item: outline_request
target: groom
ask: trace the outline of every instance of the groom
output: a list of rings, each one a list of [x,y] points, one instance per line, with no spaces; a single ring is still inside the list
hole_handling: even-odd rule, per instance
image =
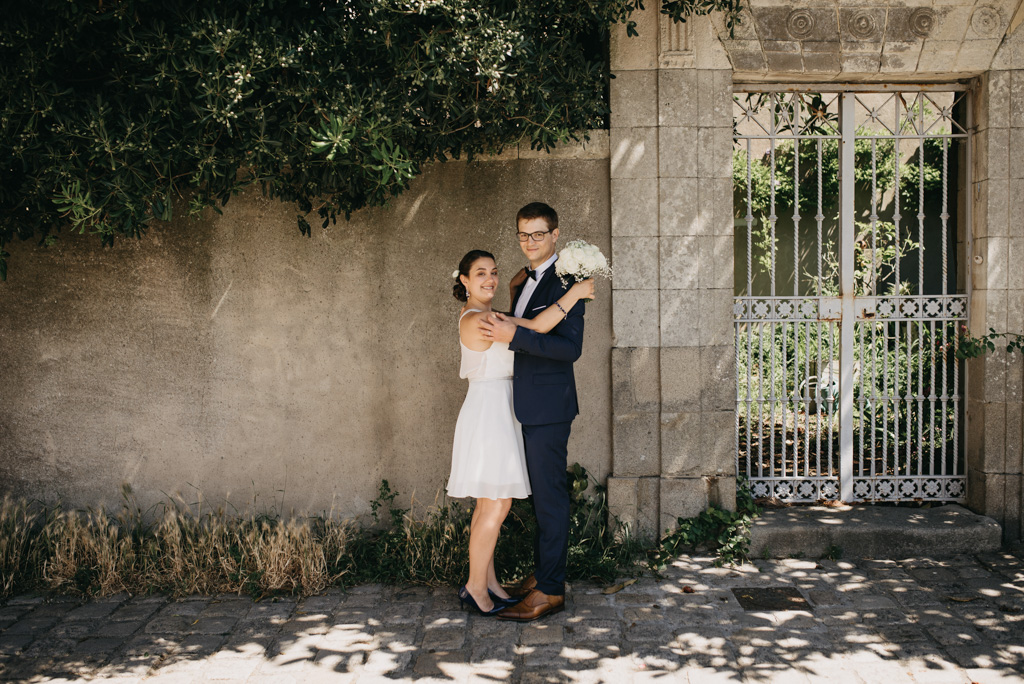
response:
[[[579,414],[573,364],[582,354],[585,304],[581,301],[565,314],[563,321],[546,334],[540,334],[492,315],[480,325],[492,334],[495,341],[508,343],[515,354],[513,384],[514,409],[516,417],[522,425],[527,465],[538,528],[535,544],[535,573],[519,585],[517,594],[524,596],[519,603],[498,613],[498,619],[529,621],[563,610],[570,506],[567,484],[567,446],[573,419]],[[512,313],[517,317],[530,319],[557,301],[567,290],[555,273],[556,245],[559,233],[557,212],[547,204],[535,202],[522,207],[516,215],[517,233],[521,248],[530,263],[526,279],[517,289],[512,304]]]

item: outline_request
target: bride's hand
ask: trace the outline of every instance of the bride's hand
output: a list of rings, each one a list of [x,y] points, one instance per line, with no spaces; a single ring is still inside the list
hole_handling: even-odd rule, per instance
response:
[[[526,272],[526,268],[524,267],[517,272],[512,278],[510,282],[510,288],[515,288],[522,284],[526,280],[527,276]]]
[[[594,299],[595,295],[595,280],[592,278],[575,283],[569,291],[580,300],[587,299]]]

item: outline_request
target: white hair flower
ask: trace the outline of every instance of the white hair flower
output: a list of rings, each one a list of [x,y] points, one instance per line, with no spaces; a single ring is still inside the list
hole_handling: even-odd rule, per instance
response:
[[[454,270],[452,276],[453,279],[457,279],[458,278],[460,274],[458,269]]]

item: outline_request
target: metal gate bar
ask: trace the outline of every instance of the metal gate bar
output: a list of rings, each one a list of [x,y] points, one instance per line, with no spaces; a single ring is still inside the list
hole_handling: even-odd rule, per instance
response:
[[[736,246],[745,250],[745,278],[738,277],[734,313],[737,374],[737,467],[756,495],[794,501],[963,500],[966,469],[960,456],[960,379],[955,354],[957,324],[967,319],[967,297],[948,292],[950,155],[953,144],[969,146],[967,130],[953,115],[965,103],[966,93],[958,86],[876,91],[850,88],[829,97],[811,90],[784,92],[768,88],[737,97],[735,181],[746,233]],[[792,241],[792,277],[782,278],[781,261],[780,240]],[[925,190],[939,164],[937,223],[925,208],[935,201]],[[916,282],[904,280],[900,262],[909,263],[907,276],[916,271]]]

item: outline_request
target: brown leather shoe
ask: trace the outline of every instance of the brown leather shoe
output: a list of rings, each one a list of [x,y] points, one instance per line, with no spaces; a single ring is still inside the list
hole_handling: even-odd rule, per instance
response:
[[[524,598],[536,587],[537,583],[535,576],[532,574],[518,583],[510,587],[505,587],[505,591],[513,598]]]
[[[534,588],[521,602],[497,613],[497,619],[524,622],[536,620],[547,615],[561,612],[564,608],[564,596],[547,595]]]

